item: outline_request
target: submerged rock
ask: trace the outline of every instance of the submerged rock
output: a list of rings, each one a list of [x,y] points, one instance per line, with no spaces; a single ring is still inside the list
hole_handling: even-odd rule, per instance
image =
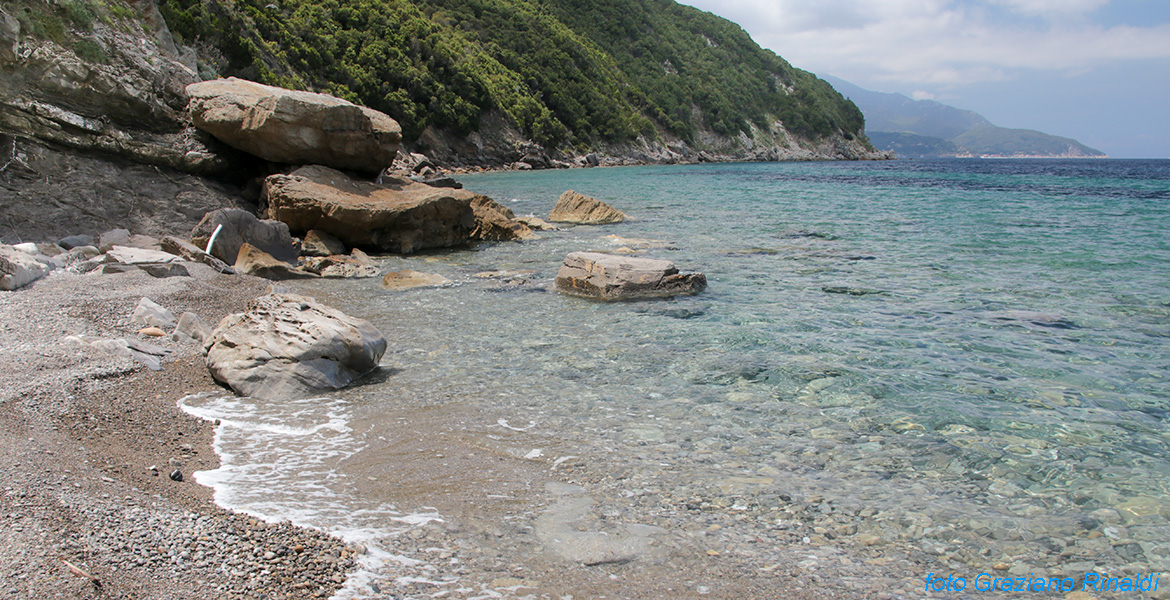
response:
[[[561,195],[553,209],[550,213],[547,220],[553,222],[561,222],[579,224],[608,224],[621,222],[628,218],[626,214],[601,201],[569,189]]]
[[[269,161],[292,164],[319,164],[374,174],[393,164],[401,138],[401,128],[397,122],[385,114],[329,95],[284,89],[232,78],[190,84],[186,89],[190,99],[189,109],[194,125],[229,145]]]
[[[345,387],[376,367],[387,346],[385,338],[372,324],[322,304],[311,298],[292,294],[272,294],[252,300],[245,312],[226,316],[213,331],[205,344],[207,366],[215,379],[229,386],[239,394],[263,398],[287,398],[308,396],[324,390],[333,390]]]
[[[287,224],[293,231],[302,232],[316,229],[329,233],[350,247],[374,248],[390,252],[407,254],[428,248],[459,246],[468,243],[476,222],[471,201],[483,197],[468,191],[433,187],[403,178],[384,176],[382,184],[355,180],[336,170],[320,166],[302,167],[289,175],[272,175],[265,180],[264,193],[268,216]]]
[[[402,270],[404,271],[386,273],[381,284],[384,288],[397,291],[422,287],[438,287],[450,284],[453,282],[439,274],[431,274],[410,270]]]
[[[566,258],[556,277],[555,284],[557,290],[568,294],[612,300],[674,296],[682,294],[696,294],[706,288],[706,277],[701,273],[682,274],[671,261],[642,258],[636,258],[588,252],[572,252]]]

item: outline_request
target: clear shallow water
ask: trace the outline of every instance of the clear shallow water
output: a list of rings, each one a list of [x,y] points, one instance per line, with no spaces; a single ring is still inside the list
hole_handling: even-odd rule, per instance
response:
[[[460,447],[530,462],[579,483],[610,521],[654,525],[670,557],[650,552],[633,562],[686,561],[689,524],[732,514],[719,542],[746,565],[766,569],[792,543],[865,552],[903,552],[919,564],[974,574],[1001,562],[1014,572],[1078,574],[1091,570],[1170,571],[1170,161],[925,161],[880,163],[798,163],[621,168],[464,176],[462,182],[523,214],[546,215],[560,192],[570,188],[608,201],[635,217],[630,223],[544,233],[541,241],[385,260],[386,267],[444,274],[455,286],[391,293],[371,281],[310,283],[297,288],[375,323],[392,342],[381,381],[337,395],[308,415],[303,404],[268,406],[257,424],[298,418],[297,431],[252,426],[247,436],[220,435],[225,468],[244,472],[261,462],[274,479],[204,473],[223,504],[381,542],[385,552],[344,595],[376,595],[367,585],[378,580],[408,596],[487,594],[481,571],[422,556],[406,559],[393,548],[411,514],[455,523],[472,517],[441,515],[403,487],[429,475],[442,484],[514,499],[524,496],[536,508],[513,516],[534,531],[532,547],[553,547],[540,533],[539,506],[556,504],[543,490],[493,490],[499,479],[407,466],[443,451],[439,442],[404,451],[410,420],[438,407]],[[566,252],[624,246],[707,274],[710,288],[700,296],[662,301],[604,304],[545,292]],[[240,409],[209,398],[186,401],[213,419]],[[534,270],[522,280],[502,281],[474,276],[490,270]],[[732,533],[764,541],[747,551]],[[395,475],[398,488],[369,484]]]

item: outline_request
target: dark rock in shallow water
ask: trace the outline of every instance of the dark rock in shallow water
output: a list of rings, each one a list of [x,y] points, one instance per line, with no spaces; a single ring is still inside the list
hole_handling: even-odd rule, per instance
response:
[[[838,236],[821,232],[806,230],[786,230],[788,231],[781,232],[778,237],[788,239],[793,239],[806,238],[828,240],[835,240],[839,239]]]
[[[821,290],[827,293],[842,294],[855,296],[878,295],[886,294],[886,292],[882,290],[878,290],[845,286],[824,286]]]

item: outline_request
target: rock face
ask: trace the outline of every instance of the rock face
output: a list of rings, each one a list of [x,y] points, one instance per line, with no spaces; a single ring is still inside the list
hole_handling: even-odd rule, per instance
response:
[[[397,177],[384,177],[382,184],[354,180],[340,172],[326,167],[311,166],[301,168],[288,175],[271,175],[265,181],[263,195],[269,217],[287,224],[291,230],[301,233],[315,228],[331,234],[348,246],[376,249],[389,252],[407,254],[428,248],[460,246],[467,243],[476,223],[471,203],[479,196],[469,191],[434,187]]]
[[[698,293],[706,288],[706,277],[701,273],[681,274],[671,261],[642,258],[635,258],[588,252],[573,252],[567,256],[555,279],[556,290],[567,294],[613,300],[659,297]]]
[[[253,300],[244,313],[229,315],[219,323],[205,343],[206,363],[213,377],[229,386],[239,394],[263,398],[305,397],[321,391],[343,388],[376,367],[387,346],[386,340],[376,328],[365,320],[355,318],[303,296],[288,294],[271,294]]]
[[[262,220],[245,210],[234,208],[225,208],[208,212],[191,233],[191,239],[205,244],[219,226],[223,225],[210,250],[210,254],[228,264],[235,264],[242,244],[247,243],[280,261],[296,266],[298,253],[293,245],[288,226],[278,221]]]
[[[233,78],[191,84],[185,89],[190,97],[189,111],[195,125],[229,145],[269,161],[293,164],[321,164],[349,170],[378,173],[393,163],[401,138],[401,129],[398,123],[385,114],[329,95],[283,89]]]
[[[627,215],[603,202],[576,192],[572,190],[568,190],[561,195],[548,217],[548,221],[590,225],[618,223],[626,219]]]

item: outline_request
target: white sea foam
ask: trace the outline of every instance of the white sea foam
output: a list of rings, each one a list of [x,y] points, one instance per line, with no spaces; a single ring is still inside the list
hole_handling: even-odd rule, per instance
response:
[[[338,473],[338,464],[364,448],[349,426],[351,417],[345,402],[335,398],[314,398],[279,402],[204,393],[187,396],[177,403],[185,412],[210,421],[218,420],[213,445],[222,462],[218,469],[193,473],[196,481],[213,489],[216,503],[225,508],[245,513],[269,522],[290,521],[297,525],[323,530],[351,544],[360,544],[368,550],[357,559],[358,567],[334,597],[339,600],[373,597],[372,581],[406,578],[442,585],[452,582],[433,582],[419,575],[436,571],[424,562],[391,552],[389,540],[414,527],[444,520],[437,510],[426,506],[415,512],[404,512],[389,504],[358,498],[344,489],[344,476]]]

